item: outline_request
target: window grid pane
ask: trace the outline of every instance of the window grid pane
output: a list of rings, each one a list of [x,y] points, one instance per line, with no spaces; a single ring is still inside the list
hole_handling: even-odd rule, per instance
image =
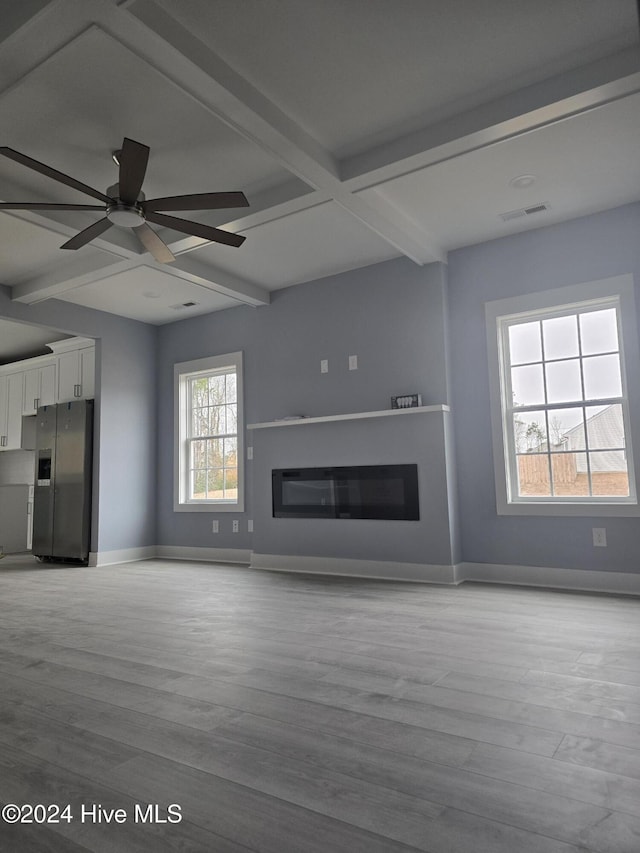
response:
[[[512,470],[516,497],[609,497],[630,495],[623,413],[623,393],[616,307],[596,311],[577,311],[509,324],[504,338],[508,383],[506,387],[510,445],[515,464]],[[600,405],[588,405],[596,400]]]
[[[237,416],[237,376],[235,371],[225,371],[207,375],[188,378],[188,399],[189,409],[187,442],[189,463],[188,496],[190,500],[226,501],[238,499]]]

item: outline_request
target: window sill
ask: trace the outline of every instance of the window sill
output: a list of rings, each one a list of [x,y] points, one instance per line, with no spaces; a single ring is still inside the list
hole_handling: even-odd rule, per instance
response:
[[[516,502],[504,503],[498,502],[497,511],[498,516],[581,517],[635,517],[640,516],[640,505],[636,503],[590,503]]]
[[[244,512],[244,504],[240,500],[239,502],[229,503],[200,502],[196,503],[180,503],[174,504],[174,512],[206,512],[210,513],[233,512],[239,513]]]

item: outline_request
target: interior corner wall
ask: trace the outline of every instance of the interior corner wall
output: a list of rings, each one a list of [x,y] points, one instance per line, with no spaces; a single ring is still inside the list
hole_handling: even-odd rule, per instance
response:
[[[96,338],[96,444],[97,462],[94,466],[93,514],[91,551],[101,553],[114,551],[123,552],[156,546],[156,347],[157,331],[156,327],[57,300],[48,300],[31,306],[11,301],[9,288],[0,285],[0,318],[53,327],[69,334]]]
[[[597,214],[451,252],[448,279],[453,387],[453,407],[456,441],[462,560],[477,563],[567,568],[639,573],[640,569],[636,556],[640,549],[640,526],[637,518],[497,516],[489,403],[489,385],[484,304],[489,301],[632,273],[636,289],[636,309],[640,304],[640,204],[632,204]],[[607,528],[607,548],[594,548],[591,540],[593,526]],[[640,449],[640,424],[632,424],[632,442]],[[631,370],[640,370],[640,365],[628,365]]]
[[[422,267],[401,258],[273,292],[271,305],[258,308],[242,306],[159,327],[159,503],[158,526],[160,546],[251,549],[253,541],[245,520],[252,519],[252,462],[247,461],[245,513],[194,513],[173,511],[173,367],[174,363],[241,350],[244,354],[245,422],[265,422],[296,414],[317,416],[389,409],[392,394],[421,393],[424,405],[448,403],[445,310],[446,267],[438,263]],[[348,370],[348,356],[358,355],[358,370]],[[240,534],[231,532],[231,519],[240,518]],[[212,535],[211,518],[219,518],[219,533]],[[320,373],[320,360],[328,359],[329,373]],[[251,443],[250,431],[244,441]]]

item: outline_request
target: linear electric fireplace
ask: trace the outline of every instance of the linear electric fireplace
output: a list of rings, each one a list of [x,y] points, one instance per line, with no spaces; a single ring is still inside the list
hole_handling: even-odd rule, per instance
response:
[[[278,469],[272,470],[273,517],[278,518],[319,518],[419,520],[417,464],[390,465]]]

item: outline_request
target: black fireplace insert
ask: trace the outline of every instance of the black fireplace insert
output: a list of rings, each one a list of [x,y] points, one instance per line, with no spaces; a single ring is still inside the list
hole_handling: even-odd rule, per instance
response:
[[[418,476],[416,463],[415,464],[385,465],[274,469],[272,475],[273,516],[277,518],[317,518],[419,520]]]

